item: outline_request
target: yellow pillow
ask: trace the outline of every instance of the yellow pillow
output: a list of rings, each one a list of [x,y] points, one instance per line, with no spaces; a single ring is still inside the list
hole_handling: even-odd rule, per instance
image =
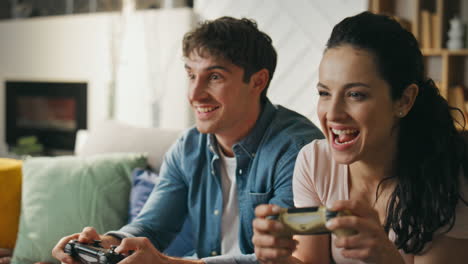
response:
[[[0,248],[4,248],[13,249],[16,241],[18,229],[20,211],[21,189],[21,168],[22,162],[18,160],[0,158],[0,235]]]

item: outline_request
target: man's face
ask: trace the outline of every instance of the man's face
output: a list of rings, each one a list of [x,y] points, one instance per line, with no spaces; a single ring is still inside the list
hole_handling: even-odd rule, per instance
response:
[[[235,138],[237,133],[245,130],[245,126],[256,120],[258,112],[259,102],[259,93],[255,91],[252,79],[247,83],[243,82],[244,70],[240,67],[235,65],[228,61],[207,55],[203,57],[193,51],[185,61],[185,66],[189,80],[188,98],[189,102],[193,109],[195,114],[197,129],[202,133],[212,133],[218,136],[233,137]]]

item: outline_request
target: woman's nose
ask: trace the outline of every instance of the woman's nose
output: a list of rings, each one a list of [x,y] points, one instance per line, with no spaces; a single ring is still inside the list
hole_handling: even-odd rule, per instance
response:
[[[335,98],[330,101],[327,111],[327,119],[330,121],[337,121],[343,119],[347,116],[345,103],[341,99],[337,98]]]

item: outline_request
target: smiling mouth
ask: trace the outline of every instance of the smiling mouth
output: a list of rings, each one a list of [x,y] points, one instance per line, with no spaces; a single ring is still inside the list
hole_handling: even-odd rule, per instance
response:
[[[214,111],[218,109],[220,107],[218,106],[214,107],[196,107],[197,112],[202,113],[209,113]]]
[[[358,136],[360,132],[359,130],[355,129],[346,129],[342,130],[330,128],[333,136],[333,140],[335,144],[339,145],[343,145],[351,143],[355,141],[355,140]]]

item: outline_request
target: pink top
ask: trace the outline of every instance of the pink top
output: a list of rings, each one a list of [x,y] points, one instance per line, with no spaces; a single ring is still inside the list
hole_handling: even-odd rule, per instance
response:
[[[298,156],[295,167],[293,182],[294,201],[296,207],[306,207],[323,205],[330,207],[335,200],[349,200],[348,175],[348,165],[335,163],[330,153],[329,146],[326,140],[315,140],[302,148]],[[468,239],[468,206],[459,201],[456,211],[456,221],[453,229],[444,235],[451,237]],[[350,263],[363,263],[361,262],[345,258],[338,252],[341,250],[334,246],[334,235],[332,235],[332,241],[331,245],[333,258],[337,264]],[[468,186],[462,176],[463,190],[463,198],[468,197]],[[406,255],[401,252],[406,260],[411,263],[412,256]]]

